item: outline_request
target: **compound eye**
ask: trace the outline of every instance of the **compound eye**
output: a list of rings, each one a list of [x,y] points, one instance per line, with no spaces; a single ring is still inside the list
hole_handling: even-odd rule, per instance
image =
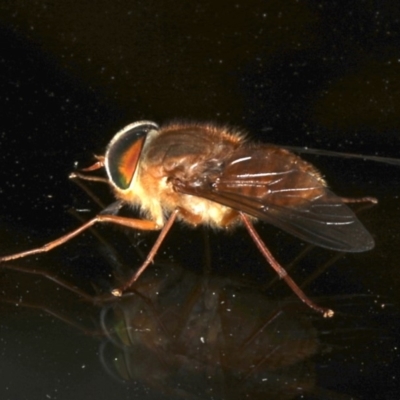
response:
[[[116,187],[120,189],[125,190],[129,188],[135,173],[147,135],[150,131],[159,130],[158,125],[153,122],[147,121],[140,121],[128,125],[116,134],[109,144],[105,156],[105,165],[109,180]]]

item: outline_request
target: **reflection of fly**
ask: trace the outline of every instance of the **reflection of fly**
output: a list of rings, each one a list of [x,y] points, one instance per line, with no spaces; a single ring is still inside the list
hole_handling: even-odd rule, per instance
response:
[[[176,218],[194,226],[201,224],[223,229],[243,224],[261,252],[278,274],[304,302],[325,316],[333,316],[333,311],[318,306],[308,298],[273,257],[253,227],[253,221],[259,219],[272,224],[310,243],[335,250],[349,252],[361,252],[373,248],[375,242],[345,202],[367,201],[376,202],[372,197],[355,200],[338,197],[329,190],[320,174],[313,166],[287,150],[269,144],[257,144],[247,141],[243,135],[230,129],[204,124],[173,124],[159,128],[154,122],[140,121],[129,125],[115,135],[108,147],[104,157],[98,157],[98,162],[84,171],[90,171],[105,167],[109,179],[80,174],[71,175],[82,179],[106,181],[113,187],[117,201],[97,216],[74,231],[39,248],[0,258],[1,262],[47,251],[67,241],[98,222],[109,222],[144,230],[160,230],[160,234],[146,260],[133,277],[122,288],[113,290],[114,295],[119,295],[137,280],[140,275],[150,263]],[[137,219],[122,217],[116,215],[123,204],[138,205],[145,219]]]

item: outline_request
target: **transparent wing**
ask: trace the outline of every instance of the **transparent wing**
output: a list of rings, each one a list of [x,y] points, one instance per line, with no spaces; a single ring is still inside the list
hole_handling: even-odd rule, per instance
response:
[[[189,181],[180,181],[176,183],[176,190],[209,199],[258,218],[276,226],[306,241],[319,246],[341,251],[354,252],[366,251],[374,246],[374,240],[358,219],[352,210],[337,196],[328,189],[313,167],[293,154],[273,146],[261,146],[251,151],[244,149],[239,150],[225,162],[219,173],[210,173],[206,170],[200,175]]]

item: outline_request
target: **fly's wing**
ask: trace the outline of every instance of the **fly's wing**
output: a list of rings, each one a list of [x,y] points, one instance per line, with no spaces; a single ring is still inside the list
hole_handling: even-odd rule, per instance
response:
[[[335,250],[350,252],[361,252],[373,248],[374,244],[373,238],[359,221],[351,209],[342,200],[327,188],[317,172],[312,166],[288,151],[272,146],[262,146],[253,149],[241,148],[228,158],[217,175],[214,170],[210,175],[206,169],[195,180],[175,182],[176,190],[188,194],[199,196],[222,204],[270,223],[310,243]]]

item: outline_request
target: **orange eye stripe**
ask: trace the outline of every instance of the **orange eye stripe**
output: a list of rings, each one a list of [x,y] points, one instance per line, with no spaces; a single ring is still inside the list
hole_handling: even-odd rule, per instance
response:
[[[120,160],[118,164],[118,171],[120,175],[120,180],[123,188],[128,188],[133,178],[137,165],[141,152],[141,151],[145,137],[143,137],[137,140],[121,155]]]

